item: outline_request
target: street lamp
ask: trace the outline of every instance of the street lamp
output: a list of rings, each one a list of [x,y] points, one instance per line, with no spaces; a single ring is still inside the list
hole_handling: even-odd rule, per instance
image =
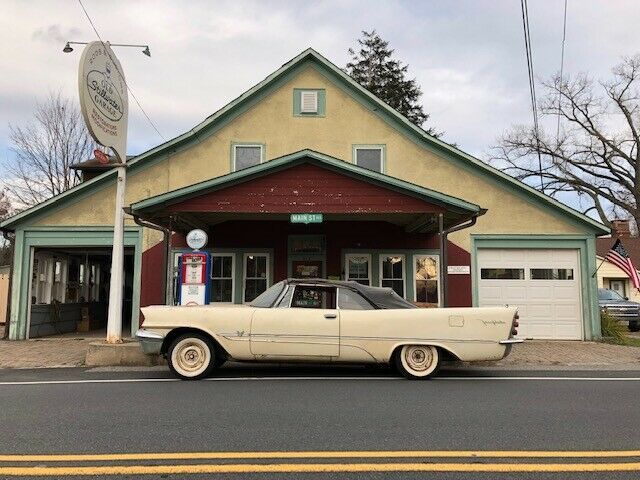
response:
[[[151,55],[150,50],[148,45],[126,44],[110,44],[111,47],[130,47],[143,48],[142,53],[150,58]],[[83,42],[67,41],[62,51],[65,53],[70,53],[74,51],[73,47],[70,45],[87,45],[89,42]]]

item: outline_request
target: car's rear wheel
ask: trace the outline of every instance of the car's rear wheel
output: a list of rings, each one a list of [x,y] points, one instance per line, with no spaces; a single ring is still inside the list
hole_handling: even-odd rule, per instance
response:
[[[429,378],[436,374],[440,367],[441,361],[441,354],[437,347],[426,345],[404,345],[396,353],[395,363],[398,370],[407,378],[412,380],[425,379]]]
[[[636,321],[632,321],[634,322],[629,322],[628,329],[632,332],[636,332],[640,331],[640,322]]]
[[[186,333],[175,339],[169,348],[167,357],[170,370],[178,377],[184,380],[195,380],[203,378],[207,376],[215,366],[215,349],[212,341],[204,335],[196,333]]]

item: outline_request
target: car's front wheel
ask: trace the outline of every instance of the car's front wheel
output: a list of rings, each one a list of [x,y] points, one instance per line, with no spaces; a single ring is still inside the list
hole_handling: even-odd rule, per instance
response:
[[[175,339],[169,348],[167,357],[170,370],[178,377],[184,380],[195,380],[203,378],[207,376],[215,366],[215,349],[212,341],[204,335],[196,333],[187,333]]]
[[[630,321],[628,327],[629,331],[633,332],[637,332],[640,331],[640,322],[636,321]]]
[[[398,369],[406,378],[414,380],[429,378],[436,374],[440,366],[441,360],[441,356],[437,347],[426,345],[405,345],[400,348],[396,355],[395,364]]]

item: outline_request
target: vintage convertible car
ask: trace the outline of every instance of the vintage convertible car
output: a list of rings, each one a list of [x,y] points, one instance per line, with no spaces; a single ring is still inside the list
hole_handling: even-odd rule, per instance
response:
[[[227,360],[259,362],[374,363],[390,363],[409,379],[422,379],[435,375],[444,357],[465,361],[496,360],[505,357],[513,344],[523,341],[513,337],[517,334],[517,309],[513,307],[455,308],[419,308],[397,295],[392,289],[365,286],[355,282],[289,279],[276,283],[248,305],[204,306],[152,306],[141,309],[145,319],[137,335],[145,353],[166,355],[172,373],[183,379],[200,379]]]

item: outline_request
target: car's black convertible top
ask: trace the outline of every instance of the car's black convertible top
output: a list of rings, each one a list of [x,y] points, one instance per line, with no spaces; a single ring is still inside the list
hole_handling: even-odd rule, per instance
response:
[[[395,291],[390,288],[384,287],[374,287],[363,285],[354,281],[346,281],[330,280],[315,278],[310,279],[288,279],[284,281],[287,284],[319,285],[340,287],[344,288],[348,288],[356,291],[366,298],[375,306],[380,309],[398,309],[417,308],[416,306],[398,295]]]

